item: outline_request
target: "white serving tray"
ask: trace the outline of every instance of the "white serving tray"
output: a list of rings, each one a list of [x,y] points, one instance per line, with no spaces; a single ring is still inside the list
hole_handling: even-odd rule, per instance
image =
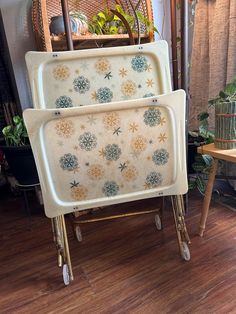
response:
[[[168,46],[165,41],[157,41],[157,42],[139,45],[118,47],[93,49],[62,52],[28,52],[26,55],[26,61],[29,74],[31,89],[33,98],[34,108],[41,109],[51,108],[74,107],[109,102],[142,98],[167,93],[171,91],[171,83],[169,63]]]
[[[39,175],[44,201],[46,215],[51,218],[59,215],[90,208],[159,196],[183,194],[187,192],[187,182],[185,148],[185,93],[182,89],[166,95],[149,98],[66,109],[27,109],[24,113],[24,118],[30,139]]]

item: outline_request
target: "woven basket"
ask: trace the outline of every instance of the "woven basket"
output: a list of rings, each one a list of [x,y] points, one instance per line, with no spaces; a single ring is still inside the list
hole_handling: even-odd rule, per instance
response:
[[[50,51],[67,50],[65,37],[52,37],[50,34],[49,27],[50,21],[52,16],[62,15],[61,5],[59,0],[32,0],[32,11],[33,29],[34,31],[37,49],[41,51]],[[120,35],[110,35],[88,36],[73,36],[74,49],[79,49],[92,48],[102,46],[112,46],[127,45],[129,41],[128,35],[124,34]],[[104,8],[104,1],[72,0],[68,0],[69,10],[74,10],[83,12],[89,19]],[[141,0],[138,8],[146,18],[153,23],[152,7],[151,0]],[[124,9],[131,15],[134,15],[128,0],[117,1],[113,0],[106,0],[106,5],[110,8],[114,8],[116,3],[121,2]],[[148,33],[144,26],[141,27],[141,42],[149,42],[153,40],[153,32]],[[136,5],[140,0],[133,0],[133,4]]]
[[[233,102],[228,102],[220,103],[215,105],[215,145],[217,148],[224,149],[232,149],[236,148],[236,101],[231,101]]]

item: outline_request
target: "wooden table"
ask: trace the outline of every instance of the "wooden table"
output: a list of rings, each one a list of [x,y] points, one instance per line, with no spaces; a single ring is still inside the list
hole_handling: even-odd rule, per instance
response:
[[[202,236],[204,232],[210,204],[214,182],[218,164],[218,159],[236,163],[236,149],[232,149],[226,150],[219,149],[214,146],[214,143],[206,145],[197,148],[198,153],[203,154],[212,155],[213,159],[212,165],[207,184],[201,215],[199,230],[199,235]]]

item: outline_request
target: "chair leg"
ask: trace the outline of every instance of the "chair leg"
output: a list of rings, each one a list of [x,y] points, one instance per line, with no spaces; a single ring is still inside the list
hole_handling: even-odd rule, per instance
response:
[[[58,265],[59,267],[63,267],[62,271],[63,273],[63,278],[65,285],[67,285],[74,279],[73,276],[72,268],[69,249],[67,234],[65,222],[64,215],[62,215],[52,219],[52,224],[53,238],[56,245],[57,250],[58,254]]]
[[[190,251],[189,253],[188,243],[190,243],[190,239],[187,230],[185,223],[184,216],[184,205],[183,196],[181,195],[177,195],[175,196],[171,196],[172,206],[175,223],[176,230],[177,236],[180,252],[181,255],[184,260],[190,260]]]

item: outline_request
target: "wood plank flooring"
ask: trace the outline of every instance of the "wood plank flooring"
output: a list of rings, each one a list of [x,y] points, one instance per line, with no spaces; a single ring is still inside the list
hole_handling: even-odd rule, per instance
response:
[[[197,231],[199,220],[199,212],[202,199],[193,195],[189,198],[189,211],[186,218],[187,225],[192,242],[190,247],[191,253],[191,262],[183,262],[179,255],[172,214],[168,203],[164,214],[164,228],[161,232],[156,230],[153,214],[90,224],[82,225],[83,243],[78,243],[74,238],[70,225],[67,220],[68,234],[75,280],[70,286],[64,287],[61,275],[61,271],[56,264],[56,254],[50,228],[50,220],[39,213],[32,214],[31,231],[28,227],[28,220],[23,210],[21,198],[10,197],[5,193],[1,193],[0,199],[0,313],[48,313],[127,313],[154,314],[181,313],[221,314],[236,313],[236,213],[213,203],[211,209],[204,238],[197,237]],[[153,199],[151,202],[138,203],[133,206],[151,207],[154,203]]]

